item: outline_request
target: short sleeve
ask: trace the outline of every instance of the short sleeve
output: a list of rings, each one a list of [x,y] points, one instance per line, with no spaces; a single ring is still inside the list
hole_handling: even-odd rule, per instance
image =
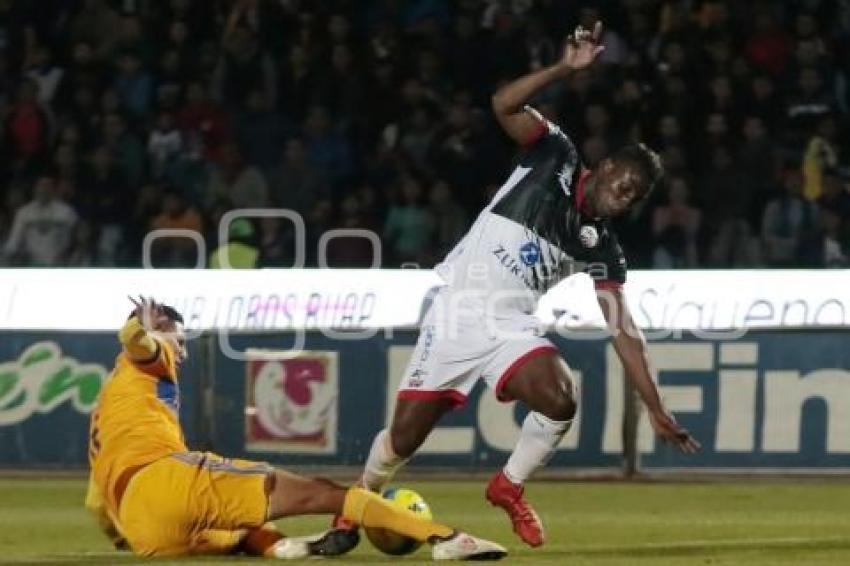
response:
[[[550,140],[560,145],[563,145],[568,148],[571,154],[575,154],[575,147],[572,141],[561,129],[558,125],[548,120],[535,109],[527,104],[523,110],[530,115],[535,118],[538,124],[538,129],[524,145],[526,147],[531,147],[536,145],[545,140]]]

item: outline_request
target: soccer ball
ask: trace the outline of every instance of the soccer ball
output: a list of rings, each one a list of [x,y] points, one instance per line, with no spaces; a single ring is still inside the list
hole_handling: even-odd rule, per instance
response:
[[[366,528],[365,533],[373,546],[385,554],[398,556],[412,553],[420,547],[422,543],[413,539],[383,528]],[[401,488],[389,488],[382,493],[383,498],[390,501],[415,513],[425,519],[432,520],[432,515],[431,509],[422,497],[413,490]]]

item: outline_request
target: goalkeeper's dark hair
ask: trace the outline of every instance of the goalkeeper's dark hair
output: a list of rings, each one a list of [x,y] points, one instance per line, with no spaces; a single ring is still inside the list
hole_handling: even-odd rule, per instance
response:
[[[168,305],[160,305],[163,315],[170,321],[176,323],[184,324],[184,319],[182,315],[174,308]],[[128,315],[128,320],[134,316],[135,316],[135,309]]]
[[[643,199],[647,197],[658,184],[664,173],[664,169],[659,155],[643,143],[638,143],[625,146],[619,149],[609,157],[614,162],[627,164],[637,169],[640,174],[645,180],[644,189],[638,198]]]

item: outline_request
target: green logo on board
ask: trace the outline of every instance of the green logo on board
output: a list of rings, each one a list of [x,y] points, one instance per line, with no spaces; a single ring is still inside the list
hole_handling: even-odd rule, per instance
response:
[[[75,410],[83,414],[89,414],[93,408],[108,373],[104,367],[98,364],[83,364],[72,358],[63,356],[59,345],[51,341],[36,343],[28,347],[17,360],[0,364],[0,426],[18,424],[37,413],[43,414],[48,413],[66,401],[70,401]]]

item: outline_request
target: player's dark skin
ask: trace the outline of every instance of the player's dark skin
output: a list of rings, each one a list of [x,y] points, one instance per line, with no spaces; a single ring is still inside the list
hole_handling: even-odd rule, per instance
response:
[[[665,409],[653,381],[644,337],[634,323],[621,287],[597,291],[597,299],[612,336],[614,347],[624,367],[626,374],[644,401],[652,426],[661,439],[678,447],[682,452],[693,453],[699,449],[699,444]],[[492,104],[495,115],[506,133],[523,146],[536,137],[542,127],[539,118],[524,110],[524,105],[545,86],[592,64],[604,48],[598,44],[602,31],[601,23],[597,23],[593,32],[581,30],[569,38],[562,59],[556,64],[520,78],[502,87],[493,97]],[[567,421],[574,417],[577,404],[569,368],[558,355],[552,353],[530,358],[504,386],[503,395],[526,404],[528,408],[556,421]],[[603,159],[586,181],[584,213],[591,218],[612,218],[622,214],[649,191],[649,182],[635,165]],[[398,399],[390,431],[393,450],[399,456],[406,458],[413,455],[443,415],[454,407],[449,399],[423,400]]]

